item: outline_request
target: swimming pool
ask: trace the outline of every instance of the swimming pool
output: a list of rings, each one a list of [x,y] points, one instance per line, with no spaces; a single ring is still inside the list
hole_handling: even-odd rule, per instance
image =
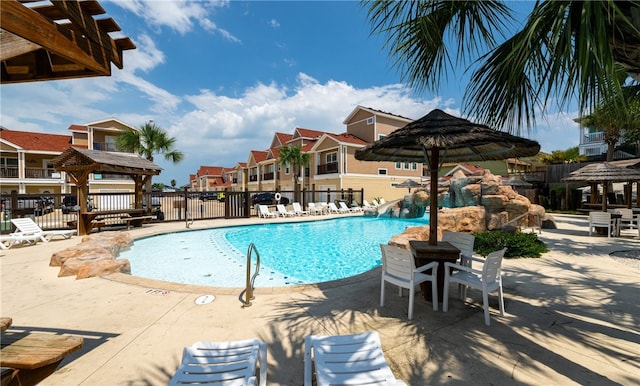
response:
[[[246,255],[250,242],[254,244],[261,257],[261,269],[255,283],[255,287],[271,287],[318,283],[353,276],[367,271],[381,264],[379,244],[388,242],[391,237],[401,233],[407,226],[421,226],[429,224],[427,219],[409,219],[362,217],[337,218],[318,221],[260,224],[164,234],[136,240],[130,250],[121,253],[120,257],[130,260],[132,275],[178,283],[224,287],[244,287],[246,278]]]

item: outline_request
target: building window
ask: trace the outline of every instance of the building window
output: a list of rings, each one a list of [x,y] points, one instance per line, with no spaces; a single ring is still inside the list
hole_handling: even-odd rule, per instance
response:
[[[367,118],[367,125],[371,125],[374,124],[374,117],[371,117]]]
[[[286,175],[290,174],[290,165],[288,161],[285,165],[285,174],[288,174]]]
[[[378,136],[378,140],[380,140],[384,138],[385,137],[387,136],[384,134],[379,134]]]
[[[379,169],[378,170],[378,175],[387,175],[387,169],[381,169],[383,168]]]
[[[403,166],[403,167],[405,170],[409,170],[409,162],[405,162]]]
[[[400,162],[395,162],[395,169],[400,170],[402,167],[402,163]]]
[[[328,164],[333,163],[337,163],[337,156],[338,156],[337,152],[332,152],[334,153],[327,153],[326,156],[326,163]]]
[[[415,161],[414,163],[412,163],[411,168],[414,172],[415,171],[418,169],[418,165]]]

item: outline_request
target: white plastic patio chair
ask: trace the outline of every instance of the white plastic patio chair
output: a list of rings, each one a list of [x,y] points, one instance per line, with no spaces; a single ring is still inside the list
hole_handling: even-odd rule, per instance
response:
[[[507,249],[504,248],[498,251],[495,251],[487,255],[486,259],[471,257],[472,261],[484,264],[482,270],[474,269],[470,267],[455,263],[445,262],[445,275],[443,305],[443,311],[448,312],[448,305],[449,287],[450,283],[464,284],[465,288],[459,292],[463,301],[466,297],[466,287],[470,287],[474,289],[482,291],[485,325],[490,326],[490,319],[488,294],[497,290],[499,303],[500,315],[504,315],[504,308],[503,293],[501,275],[501,264],[505,253]],[[452,273],[452,269],[459,271]]]
[[[258,204],[259,216],[265,218],[272,217],[270,218],[277,217],[277,214],[273,212],[269,211],[268,207],[267,206]]]
[[[615,219],[612,218],[611,213],[607,212],[597,211],[593,211],[589,213],[589,236],[592,236],[592,231],[597,227],[607,227],[607,237],[611,237],[612,233],[616,234],[616,224]]]
[[[304,381],[304,386],[312,386],[314,372],[316,374],[316,386],[337,385],[390,385],[399,386],[407,384],[395,378],[384,356],[378,332],[373,331],[351,335],[325,336],[308,335],[305,340]]]
[[[471,260],[467,261],[467,258],[473,257],[474,251],[475,236],[469,233],[449,231],[447,231],[442,234],[442,241],[448,242],[455,247],[460,250],[460,264],[467,265],[471,263]]]
[[[339,207],[338,209],[340,213],[352,213],[353,211],[347,206],[345,202],[341,201],[339,201]]]
[[[391,283],[399,287],[399,295],[402,296],[402,289],[405,288],[409,290],[408,320],[413,319],[413,315],[415,291],[415,287],[421,283],[431,280],[432,290],[432,302],[434,311],[438,311],[437,269],[439,262],[432,262],[416,268],[413,254],[408,250],[395,246],[385,244],[381,244],[382,258],[382,268],[381,285],[380,306],[383,307],[385,300],[385,282]],[[430,274],[424,272],[428,270],[432,270]]]
[[[173,386],[189,384],[242,385],[254,385],[267,386],[267,345],[258,339],[229,342],[196,342],[192,346],[184,348],[181,364],[169,382],[169,386]],[[259,380],[255,377],[259,375]]]
[[[635,229],[638,231],[638,235],[640,238],[640,216],[634,214],[632,209],[626,208],[617,208],[610,211],[612,212],[621,215],[621,216],[617,221],[618,230],[617,228],[617,235],[623,229]]]

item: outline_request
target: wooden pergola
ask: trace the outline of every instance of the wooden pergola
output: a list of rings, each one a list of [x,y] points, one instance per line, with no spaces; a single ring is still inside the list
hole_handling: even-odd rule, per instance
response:
[[[76,148],[70,147],[51,161],[57,171],[65,171],[77,186],[77,198],[80,209],[78,219],[78,235],[86,235],[89,228],[87,216],[82,215],[87,213],[88,182],[90,173],[98,173],[128,175],[135,181],[135,208],[142,208],[142,188],[147,178],[160,174],[162,168],[150,161],[136,154],[130,153],[101,151]]]
[[[2,0],[0,6],[0,42],[1,84],[102,76],[110,76],[112,62],[119,70],[123,68],[122,54],[124,50],[136,49],[134,43],[127,37],[113,38],[108,34],[122,30],[112,18],[101,18],[93,17],[106,13],[98,1],[90,0],[41,1],[25,0]]]

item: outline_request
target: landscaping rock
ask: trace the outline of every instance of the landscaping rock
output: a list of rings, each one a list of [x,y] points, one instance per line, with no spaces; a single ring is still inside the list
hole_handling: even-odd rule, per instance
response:
[[[59,277],[75,275],[77,279],[102,276],[117,272],[130,273],[130,264],[128,260],[124,259],[115,259],[121,251],[127,249],[132,243],[131,235],[127,232],[106,232],[98,234],[86,235],[79,244],[53,254],[50,260],[50,266],[60,266]]]

